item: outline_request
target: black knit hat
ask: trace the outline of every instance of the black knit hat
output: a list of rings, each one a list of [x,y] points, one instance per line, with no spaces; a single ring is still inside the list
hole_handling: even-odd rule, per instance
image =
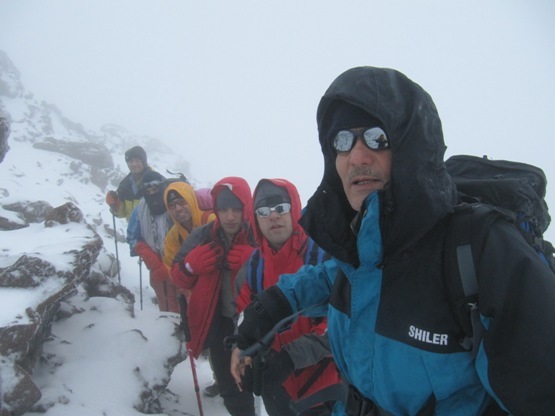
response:
[[[262,180],[257,187],[255,191],[255,195],[254,206],[255,210],[261,207],[272,207],[281,203],[291,203],[291,199],[286,189],[274,184],[270,181],[266,180]]]
[[[337,100],[330,108],[327,113],[328,120],[322,128],[321,135],[328,143],[331,143],[331,139],[341,130],[345,130],[353,128],[366,127],[380,127],[383,129],[382,123],[375,117],[371,115],[361,108],[342,100]]]
[[[164,176],[157,172],[152,170],[148,170],[143,176],[142,180],[142,184],[143,188],[153,184],[157,185],[161,185],[164,184],[165,178]]]
[[[136,146],[131,148],[125,152],[125,161],[128,162],[133,158],[137,158],[140,159],[145,167],[147,166],[147,155],[144,149],[140,146]]]
[[[228,188],[223,188],[218,194],[215,201],[215,205],[216,209],[239,208],[243,209],[243,204],[239,198]]]

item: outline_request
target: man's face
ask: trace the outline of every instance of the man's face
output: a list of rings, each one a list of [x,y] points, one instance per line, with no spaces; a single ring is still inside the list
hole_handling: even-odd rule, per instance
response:
[[[129,169],[132,174],[138,174],[142,172],[145,168],[145,167],[141,159],[135,157],[130,159],[127,163]]]
[[[279,250],[290,237],[293,231],[293,226],[291,212],[284,213],[280,214],[276,211],[272,211],[268,217],[262,217],[257,215],[258,224],[263,235],[266,239],[271,247],[276,250]]]
[[[241,229],[243,214],[243,208],[222,208],[216,210],[216,212],[224,233],[230,237],[234,236]]]
[[[191,209],[189,205],[182,197],[178,199],[174,200],[167,205],[168,210],[173,218],[182,225],[186,225],[190,222],[192,218],[192,214]]]
[[[336,169],[341,179],[345,193],[350,204],[354,210],[359,211],[364,200],[370,193],[376,190],[381,189],[389,182],[391,173],[391,149],[377,150],[372,150],[365,145],[360,137],[358,137],[354,146],[350,151],[342,152],[338,152],[336,158]],[[349,130],[353,132],[359,132],[365,130],[365,128],[355,128]]]

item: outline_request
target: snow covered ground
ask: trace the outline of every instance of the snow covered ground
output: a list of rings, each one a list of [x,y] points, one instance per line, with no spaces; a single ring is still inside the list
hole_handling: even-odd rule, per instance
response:
[[[159,311],[153,301],[154,293],[148,284],[146,269],[143,265],[141,286],[138,261],[129,257],[127,245],[118,243],[118,251],[121,263],[121,282],[134,293],[136,298],[134,319],[127,311],[125,303],[111,298],[99,297],[87,298],[82,291],[62,304],[62,312],[67,311],[69,317],[58,320],[52,327],[52,336],[44,345],[42,357],[36,367],[32,377],[44,396],[36,405],[36,411],[26,413],[33,416],[141,415],[134,407],[138,400],[141,383],[163,376],[162,359],[176,349],[176,339],[171,335],[179,319],[177,314]],[[177,416],[182,415],[199,415],[190,362],[188,358],[174,369],[167,391],[161,394],[161,415]],[[39,257],[43,256],[58,265],[63,265],[64,257],[45,245],[41,236],[45,231],[42,225],[33,226],[10,232],[11,240],[9,252],[34,253]],[[36,296],[33,290],[17,289],[1,289],[0,294],[0,317],[13,316],[13,311],[33,303]],[[195,361],[200,392],[213,381],[209,364],[205,358],[201,357]],[[46,230],[66,234],[66,239],[55,237],[57,249],[75,247],[79,242],[70,232],[77,226],[70,225]],[[207,398],[201,394],[204,415],[227,415],[221,397]],[[115,251],[114,241],[106,240],[105,248]],[[10,256],[1,256],[3,265]],[[142,311],[140,305],[141,287],[143,300]],[[116,220],[123,226],[126,221]]]
[[[102,297],[87,298],[83,289],[62,303],[61,312],[69,313],[52,324],[52,336],[44,344],[42,354],[33,371],[32,378],[42,393],[42,398],[28,415],[61,416],[128,416],[141,414],[135,409],[140,402],[141,385],[160,381],[168,375],[163,366],[168,357],[184,351],[183,345],[173,334],[180,318],[175,314],[159,312],[153,301],[155,295],[148,282],[148,272],[143,265],[141,282],[137,258],[130,258],[127,244],[117,242],[121,283],[135,295],[134,316],[124,301]],[[32,144],[48,136],[78,142],[89,140],[103,144],[112,156],[115,166],[108,173],[128,173],[123,154],[130,147],[138,144],[146,147],[150,165],[159,172],[188,165],[177,154],[171,153],[152,139],[134,135],[112,125],[101,133],[95,132],[84,133],[52,107],[38,101],[19,84],[16,71],[7,72],[2,80],[14,96],[1,96],[0,108],[11,116],[11,134],[8,142],[10,149],[0,165],[0,215],[14,223],[25,223],[15,213],[2,207],[12,203],[30,201],[46,201],[54,208],[71,201],[82,211],[86,222],[93,227],[104,241],[104,247],[99,255],[97,267],[109,268],[110,256],[116,253],[112,229],[114,220],[104,200],[106,191],[117,187],[113,182],[103,189],[92,180],[95,170],[85,163],[60,153],[39,149]],[[65,270],[71,258],[66,252],[82,247],[85,237],[92,233],[82,224],[71,224],[49,228],[40,223],[32,223],[27,227],[10,231],[0,231],[0,268],[10,266],[24,254],[39,257],[55,265],[58,270]],[[191,363],[188,358],[175,367],[166,391],[161,394],[160,416],[200,415],[191,370]],[[40,293],[33,289],[0,288],[0,325],[25,323],[25,307],[37,304],[37,300],[48,289],[43,286]],[[209,398],[202,396],[202,404],[205,416],[227,415],[221,397]],[[195,361],[200,391],[213,382],[210,366],[204,357]],[[115,219],[119,236],[125,236],[127,223],[124,219]],[[3,386],[6,391],[13,380],[4,378]]]

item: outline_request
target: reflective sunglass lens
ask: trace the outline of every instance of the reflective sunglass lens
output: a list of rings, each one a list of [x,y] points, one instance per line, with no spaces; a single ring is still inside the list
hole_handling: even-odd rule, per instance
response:
[[[284,214],[290,212],[291,206],[291,204],[287,203],[283,203],[274,207],[274,209],[279,215]]]
[[[376,127],[365,130],[363,133],[357,133],[347,130],[343,130],[337,133],[334,139],[333,144],[334,149],[338,152],[349,152],[354,146],[356,139],[361,135],[363,136],[364,142],[369,149],[376,150],[389,149],[390,147],[389,141],[384,131],[380,127]]]
[[[372,128],[364,131],[364,139],[367,145],[371,149],[376,150],[387,149],[390,147],[389,142],[385,133],[382,129],[378,128]]]
[[[268,217],[271,213],[271,211],[269,207],[261,207],[256,210],[256,214],[261,217]]]
[[[338,132],[334,139],[333,145],[336,151],[343,152],[350,151],[352,147],[355,136],[352,132],[345,130]]]

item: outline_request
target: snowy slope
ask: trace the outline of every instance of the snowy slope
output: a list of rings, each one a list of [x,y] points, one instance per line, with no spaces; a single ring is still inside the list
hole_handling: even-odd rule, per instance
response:
[[[9,118],[11,126],[10,149],[0,167],[0,206],[21,201],[45,201],[56,207],[70,200],[83,211],[86,220],[104,240],[104,247],[98,259],[99,267],[118,251],[121,268],[121,283],[135,295],[135,317],[130,316],[124,303],[108,298],[87,298],[82,291],[62,304],[62,311],[77,312],[54,323],[51,338],[45,343],[41,359],[34,370],[33,379],[44,394],[30,415],[63,416],[104,415],[111,416],[140,414],[136,409],[140,384],[165,376],[160,361],[177,342],[172,333],[179,318],[176,314],[159,312],[153,302],[154,294],[148,284],[147,271],[144,266],[140,272],[136,258],[129,257],[127,245],[113,238],[112,226],[114,221],[120,238],[125,237],[126,221],[112,217],[104,201],[105,191],[115,188],[127,171],[123,154],[130,146],[141,145],[147,150],[150,166],[164,174],[166,169],[185,173],[195,185],[210,186],[192,178],[188,171],[188,163],[173,149],[168,148],[156,139],[133,134],[118,126],[106,125],[98,132],[88,131],[79,124],[65,118],[58,108],[38,100],[21,85],[17,71],[0,51],[0,110]],[[43,224],[32,224],[19,230],[1,232],[0,268],[8,266],[25,253],[42,256],[62,267],[66,258],[59,254],[60,247],[70,249],[80,245],[79,237],[71,233],[71,225],[45,237]],[[175,368],[167,390],[161,395],[160,414],[175,415],[199,415],[191,373],[190,360],[186,359]],[[79,143],[91,143],[108,149],[113,161],[113,168],[96,168],[64,154],[35,148],[36,144],[49,138]],[[0,289],[0,317],[8,316],[18,309],[33,302],[33,292],[20,289]],[[203,398],[204,415],[227,415],[220,398]],[[212,383],[212,376],[208,363],[202,357],[196,362],[200,389]],[[13,212],[0,208],[0,215],[16,222],[22,222]],[[105,186],[99,185],[98,176],[107,180]]]

